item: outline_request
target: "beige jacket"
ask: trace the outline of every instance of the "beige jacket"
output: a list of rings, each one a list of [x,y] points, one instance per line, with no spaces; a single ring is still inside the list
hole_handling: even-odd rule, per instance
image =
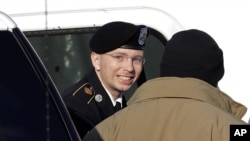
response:
[[[241,119],[246,112],[246,107],[235,101],[227,95],[218,89],[201,80],[191,78],[161,77],[146,82],[138,89],[130,99],[127,107],[104,121],[96,127],[99,134],[104,141],[229,141],[230,134],[229,129],[229,124],[247,124]],[[96,137],[95,133],[91,133]]]

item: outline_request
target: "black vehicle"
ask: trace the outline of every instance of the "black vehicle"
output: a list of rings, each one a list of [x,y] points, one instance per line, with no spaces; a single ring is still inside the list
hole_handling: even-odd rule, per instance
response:
[[[44,65],[35,51],[23,33],[9,16],[2,12],[0,12],[0,141],[75,141],[79,141],[80,139],[68,112],[56,87]]]

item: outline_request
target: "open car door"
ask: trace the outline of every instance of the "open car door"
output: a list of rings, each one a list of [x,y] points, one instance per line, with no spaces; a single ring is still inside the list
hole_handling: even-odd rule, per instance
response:
[[[10,17],[4,13],[0,11],[0,88],[0,140],[3,141],[48,141],[79,141],[80,139],[67,110],[63,102],[59,93],[45,67],[30,43],[25,36]]]

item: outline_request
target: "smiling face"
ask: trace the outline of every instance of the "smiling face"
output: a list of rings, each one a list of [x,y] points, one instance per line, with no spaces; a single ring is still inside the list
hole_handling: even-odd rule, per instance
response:
[[[139,77],[142,70],[143,62],[143,58],[144,52],[143,50],[139,50],[127,49],[119,48],[114,50],[113,50],[104,54],[97,54],[93,52],[91,53],[91,57],[92,63],[94,66],[98,76],[100,80],[105,87],[113,96],[114,97],[118,97],[121,92],[126,91],[129,89],[138,78]]]

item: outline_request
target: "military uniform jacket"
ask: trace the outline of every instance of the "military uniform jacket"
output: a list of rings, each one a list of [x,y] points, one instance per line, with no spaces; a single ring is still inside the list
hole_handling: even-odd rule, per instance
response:
[[[90,130],[97,124],[109,116],[115,113],[116,111],[108,95],[97,76],[96,72],[95,72],[94,68],[92,68],[89,73],[88,73],[78,82],[63,92],[62,96],[72,118],[81,138]],[[126,101],[124,95],[123,98],[123,107],[126,107]]]

